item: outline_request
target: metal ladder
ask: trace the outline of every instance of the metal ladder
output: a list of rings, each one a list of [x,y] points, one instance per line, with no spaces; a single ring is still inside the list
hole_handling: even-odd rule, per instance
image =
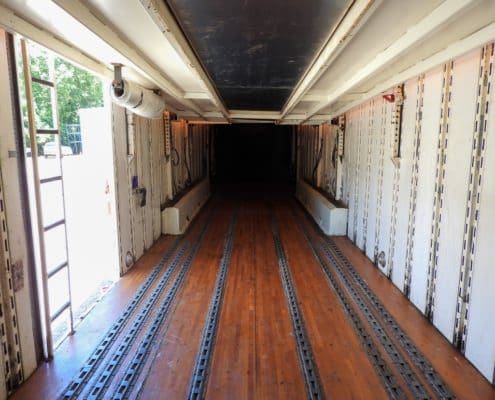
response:
[[[57,99],[54,55],[50,54],[46,57],[49,71],[48,77],[38,76],[32,76],[32,67],[28,44],[25,40],[21,40],[21,46],[25,86],[32,165],[32,172],[34,183],[34,198],[36,205],[36,217],[38,234],[34,241],[38,243],[37,249],[39,256],[37,269],[39,273],[38,280],[40,287],[40,297],[42,321],[43,351],[46,359],[52,359],[54,346],[52,332],[53,324],[68,311],[69,315],[69,334],[73,333],[73,320],[66,220],[66,211],[65,207],[61,139],[61,134],[58,121]],[[33,95],[33,85],[37,85],[50,93],[51,123],[49,127],[42,127],[38,128],[36,118],[36,106]],[[55,151],[49,155],[54,158],[50,164],[57,171],[50,171],[47,157],[40,163],[38,147],[38,138],[47,138],[47,134],[52,137]],[[47,198],[51,196],[57,197],[48,203]]]

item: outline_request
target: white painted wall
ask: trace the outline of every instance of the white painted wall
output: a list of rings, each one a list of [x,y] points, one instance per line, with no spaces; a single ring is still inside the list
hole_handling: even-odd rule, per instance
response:
[[[495,204],[495,94],[494,86],[495,79],[492,73],[489,116],[487,120],[487,140],[485,144],[484,167],[482,189],[480,198],[479,221],[475,253],[467,330],[466,355],[474,364],[488,379],[492,380],[494,375],[495,345],[495,294],[494,286],[495,278],[495,270],[493,260],[494,256]]]
[[[392,238],[395,248],[392,263],[391,278],[394,284],[403,291],[404,283],[409,214],[411,189],[411,179],[412,175],[414,134],[416,125],[416,110],[418,98],[418,79],[414,78],[405,83],[404,88],[404,93],[405,97],[404,104],[402,122],[402,137],[401,144],[402,156],[400,162],[400,171],[398,193],[397,216],[395,238]]]
[[[385,139],[383,143],[384,149],[383,181],[382,184],[382,200],[380,205],[376,205],[380,207],[380,218],[377,222],[380,226],[378,238],[377,254],[379,255],[383,252],[386,260],[388,259],[390,243],[389,237],[390,231],[390,224],[392,216],[392,200],[393,180],[395,167],[391,159],[392,134],[394,127],[391,122],[392,110],[392,104],[385,102],[385,115],[384,119],[386,127],[385,132]],[[387,264],[383,265],[379,264],[379,268],[385,273],[387,269]]]
[[[356,192],[357,182],[356,175],[358,154],[359,148],[358,144],[359,134],[358,130],[359,110],[357,107],[346,116],[346,142],[344,168],[346,171],[346,179],[345,184],[347,195],[348,216],[347,235],[352,241],[354,238],[354,222],[357,208],[356,203]]]
[[[469,179],[471,149],[473,141],[473,134],[465,134],[472,131],[476,110],[476,104],[475,100],[478,82],[477,74],[480,62],[480,52],[476,51],[456,60],[453,67],[452,95],[451,99],[446,166],[446,173],[444,179],[444,194],[442,211],[441,230],[438,253],[438,269],[436,282],[435,303],[435,309],[439,311],[434,313],[434,323],[446,337],[452,337],[459,280],[458,274],[461,263],[464,221]]]
[[[367,190],[368,194],[366,213],[367,213],[365,250],[366,254],[370,259],[374,259],[376,232],[378,213],[377,200],[379,193],[379,179],[380,157],[380,145],[382,137],[382,109],[384,105],[382,100],[376,100],[373,105],[372,120],[372,130],[369,136],[369,173],[367,174],[368,184]]]
[[[423,99],[424,103],[420,139],[418,170],[418,181],[412,252],[411,287],[410,299],[421,311],[425,312],[426,302],[426,292],[432,218],[436,165],[438,134],[440,120],[442,80],[443,76],[442,67],[426,73],[424,81],[424,94]]]
[[[121,273],[125,273],[128,269],[125,261],[128,251],[137,261],[152,245],[161,234],[161,206],[166,188],[163,175],[166,163],[163,143],[164,127],[162,119],[150,119],[134,116],[134,152],[129,151],[127,141],[128,129],[125,109],[112,105],[113,119],[114,151],[118,216],[120,257]],[[146,203],[145,207],[140,207],[140,195],[132,187],[133,176],[137,176],[138,188],[146,188]]]
[[[166,118],[150,119],[127,114],[123,108],[112,105],[113,121],[114,151],[119,234],[120,262],[122,275],[128,270],[125,260],[128,252],[137,260],[149,249],[162,233],[169,232],[162,227],[162,208],[168,201],[172,201],[182,190],[186,189],[187,171],[184,161],[185,153],[191,173],[193,185],[206,176],[207,138],[210,126],[189,124],[183,120],[171,122],[171,142],[179,154],[177,166],[172,164],[177,160],[172,151],[171,157],[165,157],[165,130]],[[137,177],[138,188],[146,188],[146,206],[140,207],[140,195],[132,188],[133,176]],[[191,221],[198,210],[187,212]],[[134,135],[129,125],[132,121],[134,128]],[[133,142],[135,146],[128,146],[128,141]]]
[[[476,110],[481,53],[481,48],[454,60],[448,122],[447,143],[444,160],[437,159],[441,119],[444,70],[442,65],[425,72],[422,113],[417,114],[421,80],[417,76],[404,83],[405,96],[402,116],[401,159],[397,166],[391,161],[394,104],[386,102],[379,96],[365,102],[346,112],[345,151],[343,176],[344,200],[348,207],[347,235],[360,248],[373,260],[375,242],[379,253],[384,251],[391,273],[392,282],[404,292],[407,247],[409,242],[411,259],[411,284],[409,296],[412,303],[423,313],[428,309],[427,286],[432,245],[431,244],[437,164],[444,169],[442,204],[440,208],[439,232],[438,241],[436,275],[433,279],[433,309],[432,322],[448,340],[453,341],[464,234]],[[493,316],[495,304],[493,256],[495,217],[495,104],[495,73],[492,73],[487,124],[487,136],[482,177],[477,238],[475,244],[471,291],[468,302],[467,334],[465,355],[489,380],[493,379],[495,359],[495,324]],[[420,122],[417,171],[416,203],[412,189],[413,163],[415,149],[414,136]],[[396,178],[396,218],[394,218],[394,174]],[[366,243],[362,240],[366,229]],[[388,273],[385,265],[381,272]],[[386,136],[380,141],[380,133]],[[309,154],[302,159],[311,159]],[[381,163],[383,156],[383,178]],[[383,121],[385,130],[381,131]]]
[[[370,128],[370,110],[373,108],[371,103],[361,108],[361,113],[359,131],[359,152],[358,174],[357,203],[357,212],[355,217],[356,245],[362,250],[364,250],[364,235],[366,227],[364,219],[367,207],[367,191],[368,169],[369,153],[368,155],[369,145],[369,137],[374,135]]]

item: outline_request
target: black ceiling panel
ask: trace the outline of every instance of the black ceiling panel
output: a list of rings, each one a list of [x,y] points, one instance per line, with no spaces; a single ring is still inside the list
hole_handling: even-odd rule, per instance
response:
[[[199,58],[215,84],[229,109],[243,109],[280,111],[290,94],[344,11],[350,0],[166,0]]]

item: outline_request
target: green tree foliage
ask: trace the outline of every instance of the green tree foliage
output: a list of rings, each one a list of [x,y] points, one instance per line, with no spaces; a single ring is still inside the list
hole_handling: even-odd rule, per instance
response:
[[[56,58],[55,63],[55,68],[57,79],[58,110],[60,126],[62,130],[62,144],[67,144],[67,125],[79,125],[79,109],[97,107],[103,106],[103,100],[102,83],[100,79],[91,74],[60,58]]]
[[[54,126],[51,105],[51,92],[49,87],[33,82],[32,89],[35,106],[36,118],[36,123],[38,128],[53,128]],[[31,58],[31,73],[33,77],[48,80],[50,80],[48,60],[46,54],[41,54],[38,56]]]
[[[57,94],[59,126],[61,133],[61,142],[64,146],[69,144],[68,134],[70,126],[79,125],[79,110],[85,108],[99,107],[103,106],[103,91],[101,79],[61,58],[55,57],[53,67],[55,71],[57,86]],[[33,82],[32,87],[34,103],[35,103],[36,123],[38,128],[52,128],[56,125],[53,121],[51,91],[49,87]],[[37,46],[32,46],[31,58],[31,73],[33,77],[48,80],[52,80],[49,69],[50,59],[48,53]],[[25,101],[23,101],[22,108],[26,128],[27,126],[27,111]],[[46,135],[45,140],[39,141],[39,146],[48,141],[52,141],[54,136]],[[24,79],[19,79],[22,94],[24,92]],[[23,71],[21,63],[18,70]]]

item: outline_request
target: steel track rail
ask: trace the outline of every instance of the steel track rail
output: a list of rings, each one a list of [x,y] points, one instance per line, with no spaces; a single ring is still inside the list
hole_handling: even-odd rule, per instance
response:
[[[226,236],[222,258],[220,262],[220,268],[217,274],[214,292],[210,302],[209,308],[195,364],[193,371],[188,397],[189,400],[203,399],[207,384],[208,373],[211,362],[219,320],[225,288],[225,283],[230,263],[233,247],[235,229],[237,225],[238,215],[238,209],[237,209]]]
[[[366,296],[369,300],[369,302],[378,313],[385,323],[384,325],[390,328],[394,336],[399,344],[407,353],[415,365],[426,379],[437,396],[442,399],[454,399],[456,398],[438,373],[428,361],[422,352],[419,350],[378,298],[366,283],[353,266],[330,237],[318,235],[326,249],[325,251],[332,251],[345,268],[343,270],[347,271],[357,284],[360,289]]]
[[[355,281],[385,322],[387,326],[391,329],[396,339],[408,354],[413,362],[425,377],[438,397],[444,399],[456,399],[446,384],[418,348],[413,343],[409,337],[402,329],[397,322],[384,306],[366,283],[361,277],[354,267],[343,254],[331,238],[324,238],[327,249],[331,250],[334,254],[346,268],[346,269]]]
[[[395,375],[389,367],[372,339],[372,335],[368,333],[368,331],[355,310],[335,276],[331,273],[326,261],[320,254],[310,239],[307,231],[301,223],[298,216],[292,207],[290,207],[297,224],[305,240],[319,264],[327,279],[331,288],[334,290],[343,306],[352,324],[354,329],[361,341],[375,370],[380,378],[391,399],[407,399],[406,395],[398,383]]]
[[[120,342],[118,348],[114,350],[112,356],[105,364],[102,371],[91,388],[87,397],[91,400],[100,398],[103,391],[105,391],[109,384],[116,374],[125,357],[128,353],[131,347],[144,325],[152,311],[154,306],[162,294],[165,288],[184,255],[187,247],[184,244],[176,255],[166,272],[162,277],[135,318],[133,319],[131,327],[127,331],[124,337]]]
[[[384,324],[380,323],[356,289],[349,280],[342,268],[338,264],[337,260],[333,256],[331,252],[327,251],[323,245],[319,245],[328,260],[331,264],[332,269],[336,270],[340,279],[363,315],[375,333],[375,335],[380,342],[387,353],[392,360],[395,366],[403,378],[405,382],[416,399],[429,399],[430,397],[428,393],[407,361],[399,351],[385,329]],[[327,269],[331,275],[330,268]]]
[[[120,400],[126,398],[134,387],[141,371],[146,361],[149,356],[152,344],[163,323],[167,318],[177,294],[182,287],[186,275],[190,269],[191,264],[203,242],[213,213],[210,215],[207,223],[203,228],[191,252],[178,272],[166,293],[165,297],[157,311],[154,318],[139,345],[134,356],[128,365],[121,381],[111,398]]]
[[[105,334],[95,350],[85,363],[78,373],[66,387],[59,398],[65,400],[76,399],[98,367],[108,352],[110,348],[134,311],[148,290],[153,284],[162,271],[165,265],[176,251],[180,242],[184,238],[180,237],[174,241],[173,245],[169,248],[160,261],[154,268],[126,306],[124,310],[110,328]],[[183,246],[188,245],[186,242]]]
[[[308,399],[324,399],[325,397],[319,376],[317,365],[316,365],[305,325],[303,316],[299,307],[296,293],[290,271],[289,266],[280,236],[275,215],[272,210],[272,234],[278,259],[280,277],[288,303],[291,320],[301,367],[305,380]]]

